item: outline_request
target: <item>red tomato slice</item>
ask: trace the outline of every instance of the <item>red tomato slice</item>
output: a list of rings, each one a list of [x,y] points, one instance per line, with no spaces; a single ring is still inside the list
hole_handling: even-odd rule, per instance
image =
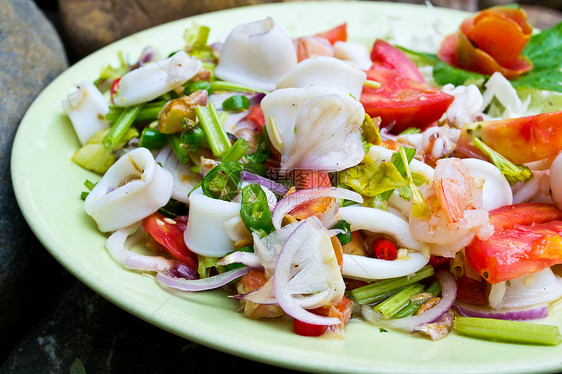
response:
[[[263,132],[263,128],[265,125],[265,117],[260,105],[254,105],[249,108],[249,112],[248,113],[244,119],[252,122],[256,125],[257,131],[261,133]]]
[[[327,330],[328,326],[324,325],[316,325],[305,322],[299,321],[301,320],[294,319],[293,324],[293,333],[303,336],[315,337],[323,335]]]
[[[372,117],[380,116],[381,120],[381,127],[392,126],[391,132],[397,134],[411,127],[416,127],[424,130],[440,118],[454,100],[453,96],[431,87],[424,83],[403,77],[398,72],[388,69],[367,70],[367,78],[381,83],[381,87],[377,89],[364,86],[360,100],[368,114]]]
[[[337,26],[331,29],[321,33],[316,34],[315,36],[323,38],[327,40],[332,44],[334,44],[338,41],[346,42],[348,37],[347,30],[347,23],[342,24]]]
[[[158,243],[169,252],[171,256],[192,268],[197,269],[197,255],[189,250],[184,241],[184,232],[186,227],[188,216],[179,216],[173,219],[167,218],[159,213],[154,213],[144,219],[142,225],[145,231]]]
[[[485,279],[492,284],[517,278],[535,272],[562,262],[562,212],[556,209],[554,205],[529,203],[530,204],[517,204],[497,209],[490,212],[490,220],[495,228],[494,234],[487,240],[475,239],[465,250],[466,257],[471,266]]]
[[[380,39],[377,39],[374,44],[370,55],[373,65],[371,69],[380,69],[380,68],[398,71],[404,77],[417,81],[425,83],[425,79],[414,62],[407,57],[407,55],[398,48]]]

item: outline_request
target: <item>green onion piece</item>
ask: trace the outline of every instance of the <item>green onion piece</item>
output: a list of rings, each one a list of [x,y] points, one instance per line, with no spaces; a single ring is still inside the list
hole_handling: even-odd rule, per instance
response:
[[[235,161],[239,161],[245,154],[249,150],[249,146],[247,142],[244,138],[238,138],[228,151],[225,152],[221,160],[222,162]]]
[[[89,194],[89,192],[83,191],[82,193],[81,191],[81,196],[80,196],[82,200],[85,200]]]
[[[410,303],[410,298],[415,295],[420,293],[425,287],[421,284],[417,282],[406,287],[377,305],[373,309],[382,314],[386,318],[390,318],[403,308]]]
[[[421,308],[422,304],[412,302],[406,306],[393,316],[395,318],[401,318],[411,316],[413,315]],[[435,281],[429,286],[425,292],[430,294],[434,297],[436,297],[440,294],[441,290],[441,286],[439,282]]]
[[[221,123],[216,120],[217,117],[212,114],[212,108],[214,108],[211,101],[208,106],[210,107],[196,106],[196,114],[212,152],[215,157],[221,157],[231,146],[228,136]]]
[[[380,82],[367,79],[364,84],[364,86],[369,88],[378,89],[381,87],[381,83]]]
[[[222,109],[226,111],[243,112],[241,111],[247,110],[250,106],[250,100],[246,96],[242,95],[234,95],[223,101],[222,105]]]
[[[143,104],[125,108],[119,117],[115,122],[109,131],[103,139],[102,143],[106,149],[114,149],[117,145],[121,139],[127,132],[142,108]]]
[[[401,135],[418,134],[422,132],[421,131],[419,128],[414,127],[410,127],[399,133],[399,137]]]
[[[95,187],[96,183],[92,182],[89,180],[85,180],[84,185],[87,189],[91,191],[94,187]]]
[[[149,149],[159,149],[165,146],[168,142],[167,136],[157,130],[145,126],[140,137],[138,146],[143,147]]]
[[[210,94],[211,94],[213,90],[211,84],[206,81],[203,80],[192,83],[185,87],[184,92],[185,95],[189,95],[197,91],[200,91],[205,90]]]
[[[391,292],[395,292],[402,288],[426,278],[430,277],[434,274],[434,270],[431,265],[427,265],[415,273],[405,276],[379,281],[363,286],[356,288],[351,291],[351,296],[360,304],[367,304],[374,301],[383,294]]]
[[[221,81],[215,81],[211,82],[212,91],[221,91],[219,90],[225,91],[244,92],[269,93],[266,91],[243,85],[231,82]]]
[[[172,134],[168,134],[170,135],[166,135],[168,141],[174,153],[178,159],[180,163],[184,164],[188,162],[189,162],[190,158],[189,154],[187,150],[182,144],[178,135]]]
[[[454,324],[456,331],[461,334],[483,339],[508,342],[517,343],[543,345],[557,345],[562,342],[562,338],[557,326],[545,325],[529,322],[503,320],[487,318],[459,317],[455,317]]]

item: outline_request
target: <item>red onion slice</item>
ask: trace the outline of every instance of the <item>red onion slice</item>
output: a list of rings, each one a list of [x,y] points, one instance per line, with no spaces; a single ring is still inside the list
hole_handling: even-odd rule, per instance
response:
[[[286,196],[278,202],[273,212],[272,217],[273,224],[277,231],[282,232],[281,226],[283,218],[291,211],[298,206],[315,198],[327,198],[344,199],[360,203],[364,202],[362,196],[356,192],[342,188],[332,187],[318,187],[320,188],[303,189],[290,194]]]
[[[292,294],[289,286],[289,282],[291,278],[291,271],[293,267],[293,260],[307,238],[314,234],[313,231],[317,229],[313,224],[304,220],[287,239],[278,259],[273,278],[273,285],[275,297],[279,305],[285,313],[298,320],[307,323],[315,325],[336,325],[342,323],[338,318],[326,317],[314,314],[301,307],[298,302]]]
[[[370,307],[365,304],[361,309],[362,315],[367,321],[379,327],[408,332],[416,332],[417,328],[425,324],[435,322],[451,309],[456,298],[457,292],[457,287],[454,277],[447,271],[440,271],[436,273],[436,279],[440,282],[442,289],[442,297],[439,303],[429,310],[421,314],[408,317],[392,319],[384,319]]]
[[[289,188],[281,184],[269,179],[255,174],[244,170],[241,173],[241,178],[245,181],[251,183],[256,183],[263,187],[264,187],[279,195],[285,195],[289,190]]]
[[[487,318],[519,321],[543,319],[548,317],[548,305],[542,305],[524,309],[515,309],[511,308],[507,309],[497,310],[487,307],[477,306],[466,303],[457,300],[454,305],[457,310],[464,316],[469,317]]]
[[[240,267],[211,277],[191,280],[170,276],[162,272],[157,273],[155,279],[160,283],[166,286],[177,289],[182,291],[193,292],[210,290],[219,288],[244,275],[250,271],[251,267]]]

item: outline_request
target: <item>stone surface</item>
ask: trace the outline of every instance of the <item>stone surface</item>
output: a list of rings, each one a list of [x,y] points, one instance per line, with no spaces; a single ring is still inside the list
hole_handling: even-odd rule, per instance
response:
[[[52,308],[46,310],[42,319],[36,323],[16,346],[7,360],[0,368],[0,374],[68,373],[72,364],[78,359],[82,364],[86,373],[156,373],[179,372],[195,373],[216,372],[267,372],[273,368],[268,365],[249,361],[201,346],[183,339],[153,326],[127,313],[96,294],[68,274],[63,291]]]
[[[67,63],[63,48],[57,33],[32,1],[26,0],[3,0],[0,4],[0,80],[0,107],[2,111],[0,119],[0,207],[0,285],[0,353],[2,357],[12,338],[17,337],[31,315],[38,314],[34,302],[44,299],[42,293],[48,285],[41,278],[45,273],[41,263],[47,257],[44,249],[35,238],[27,226],[16,203],[11,183],[10,168],[10,154],[15,133],[24,114],[34,99],[47,84],[66,68]]]

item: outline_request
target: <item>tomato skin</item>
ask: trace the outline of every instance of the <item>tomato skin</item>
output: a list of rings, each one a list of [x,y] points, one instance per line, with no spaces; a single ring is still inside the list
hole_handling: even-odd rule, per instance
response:
[[[424,83],[403,77],[398,72],[388,69],[367,70],[367,79],[381,83],[381,87],[377,89],[365,86],[362,92],[360,101],[368,114],[372,117],[381,117],[381,127],[392,126],[391,132],[397,134],[411,127],[416,127],[424,130],[440,118],[454,100],[453,96],[431,87]]]
[[[114,97],[117,95],[121,78],[118,78],[114,80],[113,81],[110,88],[110,94],[111,102],[115,101],[114,100]]]
[[[487,145],[515,164],[522,164],[556,156],[562,149],[562,126],[558,126],[562,121],[562,111],[558,111],[511,119],[478,122],[471,124],[464,125],[457,146],[459,157],[477,157],[485,159],[484,155],[472,144],[472,136],[478,137]]]
[[[400,75],[413,80],[425,83],[425,79],[414,62],[407,57],[407,55],[398,48],[381,39],[376,39],[371,51],[370,56],[374,66],[370,69],[380,69],[380,68],[393,70],[399,72]]]
[[[142,225],[145,231],[159,244],[168,251],[169,254],[177,260],[192,268],[197,268],[197,255],[190,250],[186,245],[184,239],[184,233],[187,223],[188,216],[180,216],[173,218],[174,224],[169,222],[169,219],[159,213],[154,213],[144,219]]]
[[[554,205],[529,203],[527,204],[516,204],[490,211],[490,220],[495,229],[493,235],[487,240],[474,239],[465,249],[465,255],[470,265],[485,279],[492,284],[517,278],[535,272],[562,262],[562,212],[556,209]]]
[[[263,132],[263,128],[265,125],[265,117],[260,105],[254,105],[249,108],[249,112],[248,113],[243,119],[248,120],[254,123],[258,132],[261,133]]]
[[[316,34],[315,36],[323,38],[329,41],[332,45],[339,41],[343,42],[347,41],[348,36],[347,29],[347,23],[343,23],[331,29],[321,33]]]
[[[301,320],[294,319],[293,324],[293,332],[297,334],[302,336],[317,337],[323,335],[327,330],[329,326],[321,325],[316,325],[300,321]]]

